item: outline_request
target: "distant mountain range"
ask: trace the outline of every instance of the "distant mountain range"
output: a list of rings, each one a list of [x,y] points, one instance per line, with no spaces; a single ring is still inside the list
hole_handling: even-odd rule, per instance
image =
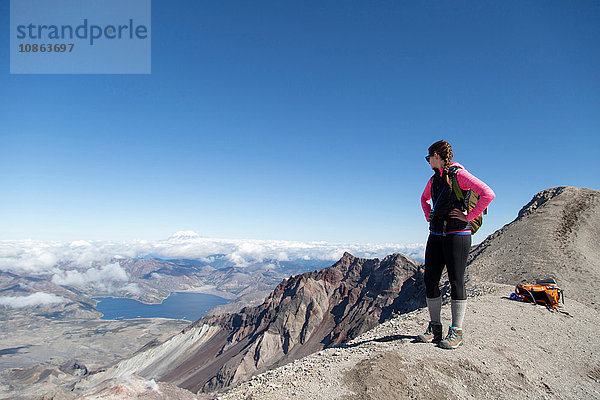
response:
[[[330,263],[320,260],[307,261],[303,260],[281,261],[267,259],[239,268],[223,254],[216,254],[205,260],[140,258],[134,259],[121,258],[111,260],[108,265],[114,268],[108,269],[98,263],[86,268],[75,265],[62,265],[62,275],[50,274],[18,274],[7,271],[0,271],[0,296],[11,297],[32,295],[36,293],[54,294],[65,301],[58,303],[53,303],[48,306],[41,304],[37,307],[18,311],[62,319],[93,319],[100,315],[95,308],[97,301],[92,298],[110,295],[127,297],[149,303],[159,303],[172,292],[181,291],[192,291],[217,295],[231,300],[239,299],[226,308],[237,310],[248,304],[272,290],[281,280],[298,273],[321,268]],[[0,315],[9,315],[12,310],[0,308]],[[118,274],[125,276],[126,284]],[[90,270],[96,274],[90,278]]]

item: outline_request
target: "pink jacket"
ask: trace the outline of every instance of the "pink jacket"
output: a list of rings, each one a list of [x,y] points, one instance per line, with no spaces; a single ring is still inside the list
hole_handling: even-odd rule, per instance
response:
[[[464,190],[473,189],[480,197],[476,205],[466,217],[467,221],[471,221],[480,215],[485,210],[495,197],[495,194],[489,186],[466,170],[461,164],[454,162],[451,166],[459,166],[460,168],[457,172],[457,178],[460,188]],[[431,179],[429,179],[421,197],[421,203],[426,219],[427,219],[431,210],[431,206],[430,202],[431,198]]]

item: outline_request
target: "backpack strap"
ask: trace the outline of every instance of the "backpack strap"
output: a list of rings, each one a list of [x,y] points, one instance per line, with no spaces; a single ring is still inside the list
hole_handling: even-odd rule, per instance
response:
[[[461,169],[461,168],[457,166],[452,166],[449,171],[451,178],[453,191],[459,201],[465,205],[468,210],[468,207],[465,203],[465,196],[462,189],[460,187],[457,176],[457,171]]]

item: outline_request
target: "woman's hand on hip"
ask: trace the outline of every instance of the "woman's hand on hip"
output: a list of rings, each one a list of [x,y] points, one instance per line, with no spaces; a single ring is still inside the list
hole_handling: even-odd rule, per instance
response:
[[[458,219],[464,222],[468,222],[466,218],[466,213],[460,210],[460,209],[455,208],[451,210],[448,215],[452,218]]]

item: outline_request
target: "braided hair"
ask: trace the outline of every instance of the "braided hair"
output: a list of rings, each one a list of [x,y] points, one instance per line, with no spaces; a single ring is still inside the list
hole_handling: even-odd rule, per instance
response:
[[[441,140],[431,145],[428,150],[431,157],[436,152],[442,159],[444,163],[443,172],[442,176],[445,180],[448,186],[451,186],[449,175],[449,171],[451,163],[452,163],[453,155],[452,149],[450,144],[443,140]],[[436,173],[439,174],[440,171],[436,169]]]

